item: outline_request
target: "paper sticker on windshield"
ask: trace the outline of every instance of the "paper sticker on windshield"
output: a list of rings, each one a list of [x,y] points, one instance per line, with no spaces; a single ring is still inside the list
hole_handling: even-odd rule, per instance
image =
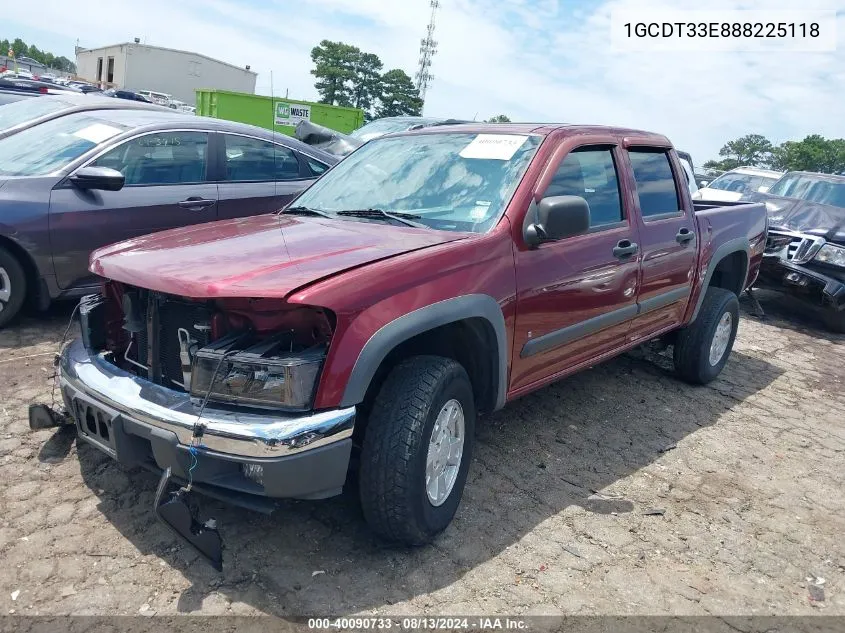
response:
[[[516,152],[524,143],[528,137],[524,136],[504,134],[479,134],[472,142],[461,151],[459,155],[464,158],[471,159],[477,159],[510,160]]]
[[[471,209],[470,214],[471,219],[476,221],[483,220],[487,215],[492,202],[486,201],[476,201],[475,206]]]
[[[96,123],[75,132],[74,136],[78,137],[96,144],[98,144],[122,132],[122,129],[100,123]]]

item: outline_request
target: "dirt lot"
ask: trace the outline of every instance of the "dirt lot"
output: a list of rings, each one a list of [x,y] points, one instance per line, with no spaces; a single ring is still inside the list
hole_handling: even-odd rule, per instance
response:
[[[225,572],[217,575],[152,519],[155,477],[142,471],[127,472],[65,431],[28,432],[26,406],[50,397],[51,358],[71,310],[61,306],[45,318],[28,318],[0,334],[0,475],[4,484],[0,498],[0,614],[59,614],[361,614],[845,614],[845,337],[825,334],[813,320],[785,313],[776,295],[762,296],[769,317],[763,322],[744,316],[733,356],[719,379],[707,388],[692,388],[671,378],[667,358],[649,350],[632,353],[518,401],[480,424],[476,458],[456,521],[432,546],[412,552],[383,546],[369,534],[352,495],[321,503],[289,503],[271,518],[205,501],[202,509],[219,520],[227,547]],[[806,578],[810,574],[825,578],[823,602],[810,601]]]

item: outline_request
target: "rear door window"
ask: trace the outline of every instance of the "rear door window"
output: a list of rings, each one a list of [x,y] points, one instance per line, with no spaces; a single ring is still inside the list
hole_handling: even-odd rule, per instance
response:
[[[629,154],[637,189],[641,213],[645,220],[657,216],[681,214],[680,197],[677,188],[668,153],[661,150],[630,150]]]
[[[295,180],[301,178],[300,165],[295,152],[289,148],[271,142],[249,137],[227,134],[222,134],[225,141],[225,180],[234,182]]]

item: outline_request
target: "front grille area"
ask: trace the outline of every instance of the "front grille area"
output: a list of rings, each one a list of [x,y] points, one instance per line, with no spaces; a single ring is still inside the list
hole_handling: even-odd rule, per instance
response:
[[[765,253],[772,256],[779,256],[788,261],[800,264],[804,264],[813,258],[824,243],[825,239],[803,234],[774,231],[769,231]]]
[[[205,304],[185,301],[155,293],[131,293],[132,306],[124,301],[124,327],[131,338],[131,343],[127,342],[128,348],[120,351],[121,360],[126,362],[127,369],[169,388],[189,390],[190,385],[185,384],[182,367],[180,336],[188,343],[191,356],[195,350],[205,346],[210,342],[210,322],[212,313]],[[131,306],[132,317],[125,314]]]
[[[158,359],[160,363],[162,376],[162,385],[189,390],[190,385],[183,385],[183,378],[180,351],[179,329],[185,331],[192,342],[190,347],[195,350],[208,345],[210,337],[210,324],[211,312],[202,305],[181,303],[172,301],[159,306],[159,340]]]
[[[66,393],[62,393],[67,405],[71,405],[67,408],[72,414],[78,429],[83,435],[94,441],[102,448],[111,453],[116,450],[113,428],[113,420],[111,416],[99,408],[82,399],[76,398]]]

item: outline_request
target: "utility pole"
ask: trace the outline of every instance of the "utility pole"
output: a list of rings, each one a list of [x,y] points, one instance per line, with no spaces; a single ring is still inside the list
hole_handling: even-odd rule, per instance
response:
[[[426,36],[421,39],[420,54],[418,71],[415,76],[417,88],[421,99],[425,101],[426,92],[434,76],[430,72],[433,57],[437,51],[437,43],[433,38],[435,27],[436,13],[440,6],[439,0],[430,0],[431,12],[430,20],[427,26]]]

